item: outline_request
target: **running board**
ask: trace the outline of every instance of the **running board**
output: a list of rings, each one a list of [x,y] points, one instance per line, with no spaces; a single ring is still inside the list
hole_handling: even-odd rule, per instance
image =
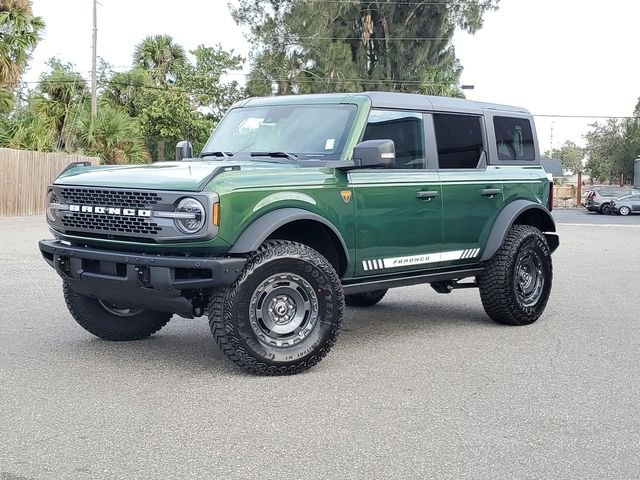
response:
[[[348,295],[353,294],[408,286],[420,284],[453,280],[457,281],[466,278],[475,276],[483,272],[483,268],[468,269],[413,276],[399,278],[375,280],[345,285],[343,285],[343,292]]]

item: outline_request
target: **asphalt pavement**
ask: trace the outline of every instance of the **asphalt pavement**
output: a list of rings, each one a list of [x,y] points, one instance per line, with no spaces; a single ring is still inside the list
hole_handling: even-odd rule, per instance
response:
[[[492,323],[484,313],[476,290],[461,290],[441,296],[425,285],[394,290],[375,308],[347,310],[344,332],[328,357],[307,373],[290,377],[264,378],[247,375],[226,361],[213,342],[205,320],[174,319],[159,334],[141,342],[111,343],[96,339],[76,325],[64,306],[59,278],[38,254],[36,240],[49,237],[43,217],[0,219],[0,480],[248,478],[487,479],[640,479],[640,294],[640,227],[608,226],[616,218],[583,214],[579,218],[609,220],[605,225],[573,225],[579,212],[557,211],[562,246],[554,256],[554,288],[545,315],[529,327],[507,327]],[[640,225],[640,216],[628,220]]]

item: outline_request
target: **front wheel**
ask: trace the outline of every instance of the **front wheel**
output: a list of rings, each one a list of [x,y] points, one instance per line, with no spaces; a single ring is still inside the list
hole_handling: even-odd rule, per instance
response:
[[[487,262],[484,272],[477,279],[482,303],[487,314],[496,322],[511,325],[527,325],[533,323],[540,317],[546,306],[552,286],[552,268],[551,253],[546,238],[537,228],[526,225],[518,225],[511,228],[502,246],[492,259]]]
[[[607,215],[611,213],[611,208],[609,203],[604,203],[600,208],[599,213]]]
[[[127,341],[143,339],[157,332],[169,322],[171,315],[167,313],[158,312],[127,307],[96,299],[77,293],[65,282],[63,286],[64,297],[69,311],[78,324],[90,333],[105,340],[116,341]]]
[[[631,212],[630,208],[626,206],[623,206],[619,208],[619,214],[623,216],[628,216]]]
[[[315,365],[327,354],[335,343],[341,327],[344,304],[344,297],[339,277],[329,262],[320,254],[306,245],[287,241],[269,241],[262,246],[249,261],[233,286],[215,290],[211,296],[208,309],[211,331],[218,345],[230,360],[251,373],[263,375],[281,375],[298,373]]]

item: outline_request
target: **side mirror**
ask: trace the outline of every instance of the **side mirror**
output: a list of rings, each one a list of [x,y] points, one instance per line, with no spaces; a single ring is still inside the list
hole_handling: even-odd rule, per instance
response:
[[[193,147],[190,141],[181,141],[177,143],[176,148],[175,161],[181,161],[186,158],[193,158]]]
[[[359,166],[365,168],[393,168],[395,165],[395,146],[393,140],[368,140],[355,145],[353,152],[353,161]]]

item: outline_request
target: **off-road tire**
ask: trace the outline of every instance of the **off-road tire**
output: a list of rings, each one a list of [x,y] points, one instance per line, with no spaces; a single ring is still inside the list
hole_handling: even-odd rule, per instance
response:
[[[344,296],[339,277],[327,259],[308,246],[294,242],[274,240],[266,242],[256,251],[232,286],[216,289],[211,295],[207,310],[212,334],[218,346],[230,360],[250,373],[261,375],[286,375],[299,373],[315,365],[322,360],[334,345],[341,329],[344,306]],[[288,345],[276,345],[275,340],[268,344],[271,339],[268,334],[258,335],[265,324],[256,319],[256,311],[262,312],[268,297],[255,300],[264,284],[273,285],[279,280],[269,283],[270,278],[282,276],[289,278],[297,278],[299,282],[313,289],[313,293],[304,293],[308,296],[315,296],[317,308],[311,313],[305,314],[307,319],[316,314],[314,324],[308,323],[308,333],[295,343]]]
[[[486,263],[484,273],[477,277],[483,307],[491,319],[502,324],[521,326],[533,323],[540,317],[546,306],[552,286],[552,269],[551,252],[545,237],[537,228],[526,225],[515,225],[508,233],[502,246],[490,261]],[[530,305],[525,305],[522,297],[518,292],[518,262],[523,261],[527,255],[532,256],[540,262],[543,283],[536,301]]]
[[[119,316],[109,312],[96,299],[77,293],[65,282],[63,286],[64,298],[69,311],[78,324],[90,333],[100,338],[111,341],[130,341],[143,339],[157,332],[167,324],[171,318],[171,314],[146,310],[131,316]]]
[[[368,292],[353,294],[345,296],[345,301],[347,306],[356,307],[367,307],[372,306],[378,303],[383,299],[386,294],[388,290],[384,289],[385,290],[379,290]]]

